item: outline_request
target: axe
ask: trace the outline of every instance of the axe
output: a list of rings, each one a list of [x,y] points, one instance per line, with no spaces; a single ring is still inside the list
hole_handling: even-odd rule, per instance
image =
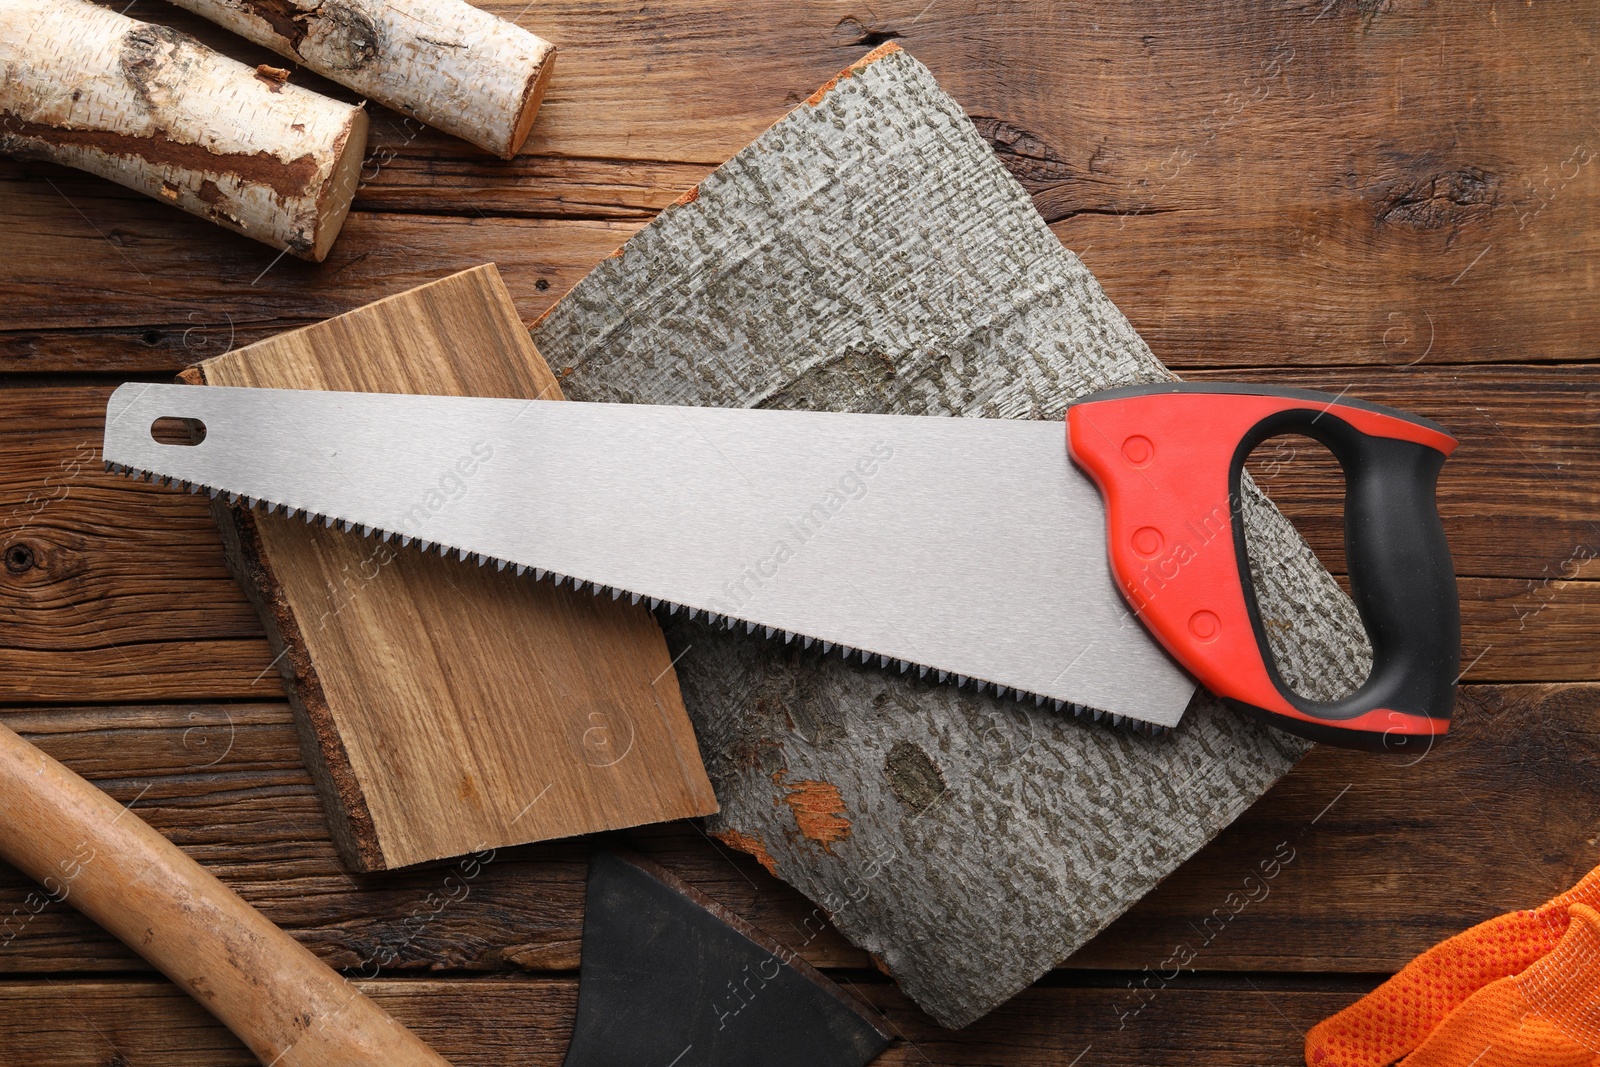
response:
[[[445,1059],[127,808],[4,726],[0,728],[0,857],[40,882],[52,900],[71,903],[147,959],[232,1030],[268,1067],[450,1067]],[[564,1067],[658,1064],[676,1067],[800,1067],[861,1067],[887,1046],[889,1037],[868,1012],[821,974],[666,872],[642,860],[600,852],[591,862],[576,1026]]]

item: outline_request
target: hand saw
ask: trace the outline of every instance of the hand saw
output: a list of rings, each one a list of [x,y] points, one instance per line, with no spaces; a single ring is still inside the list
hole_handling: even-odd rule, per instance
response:
[[[1403,412],[1317,391],[1239,385],[1173,383],[1106,390],[1070,405],[1065,425],[1040,421],[128,384],[109,399],[103,458],[112,468],[381,537],[651,604],[901,670],[1158,729],[1177,724],[1198,681],[1232,705],[1285,730],[1322,741],[1377,750],[1428,741],[1448,730],[1459,666],[1459,608],[1449,550],[1435,504],[1436,476],[1457,442],[1439,425]],[[1354,598],[1374,646],[1374,668],[1358,691],[1328,703],[1298,696],[1277,672],[1251,582],[1241,506],[1243,464],[1257,443],[1284,433],[1304,434],[1327,445],[1346,473],[1346,544]],[[183,420],[193,429],[187,444],[158,441],[153,429],[161,419]]]

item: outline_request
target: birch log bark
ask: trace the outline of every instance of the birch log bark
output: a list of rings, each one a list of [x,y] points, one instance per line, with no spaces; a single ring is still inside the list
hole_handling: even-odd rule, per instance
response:
[[[286,83],[275,72],[244,66],[169,28],[140,22],[85,0],[9,0],[0,7],[0,152],[67,165],[99,175],[300,257],[320,261],[326,256],[349,210],[365,149],[368,122],[365,110]]]
[[[517,154],[531,129],[553,66],[555,46],[525,29],[461,0],[171,0],[182,6],[360,93],[507,159]]]

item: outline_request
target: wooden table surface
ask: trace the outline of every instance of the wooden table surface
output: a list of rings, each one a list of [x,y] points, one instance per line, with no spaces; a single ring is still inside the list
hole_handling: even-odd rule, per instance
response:
[[[105,395],[124,379],[164,380],[194,361],[481,262],[495,260],[529,321],[659,210],[847,64],[891,38],[929,65],[1163,360],[1183,375],[1311,386],[1402,406],[1447,424],[1463,442],[1439,486],[1463,598],[1465,679],[1450,740],[1414,763],[1320,748],[1231,828],[1066,965],[988,1018],[957,1034],[934,1026],[837,935],[814,938],[804,954],[884,1012],[901,1036],[884,1064],[1298,1064],[1303,1032],[1440,938],[1497,912],[1542,901],[1600,862],[1600,526],[1600,366],[1592,350],[1600,282],[1600,5],[1373,0],[1191,5],[755,0],[491,3],[563,47],[530,148],[508,163],[376,108],[370,158],[352,215],[326,264],[303,264],[100,180],[50,166],[0,160],[0,705],[7,722],[140,813],[333,965],[344,969],[457,1064],[559,1063],[573,1014],[587,840],[506,850],[480,862],[355,878],[338,866],[260,625],[224,568],[218,536],[201,502],[101,474],[98,453]],[[121,945],[8,869],[0,872],[0,1064],[249,1064],[244,1048]],[[755,865],[682,822],[619,835],[774,935],[792,941],[810,906]],[[1257,473],[1337,574],[1344,569],[1334,468],[1303,441],[1258,453]],[[154,0],[136,0],[129,14],[181,26],[251,63],[269,58]]]

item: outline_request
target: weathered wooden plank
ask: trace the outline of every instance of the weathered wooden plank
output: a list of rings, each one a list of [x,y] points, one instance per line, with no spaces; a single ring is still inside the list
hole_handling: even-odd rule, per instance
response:
[[[1431,361],[1585,359],[1581,322],[1585,267],[1600,239],[1585,223],[1600,196],[1596,137],[1567,108],[1593,112],[1600,84],[1584,74],[1597,29],[1591,14],[1340,4],[1278,4],[1239,15],[1214,9],[1093,9],[1091,34],[1073,19],[992,20],[983,64],[945,63],[941,49],[921,44],[921,22],[901,40],[928,63],[972,115],[985,116],[1057,233],[1090,266],[1161,357],[1176,369],[1222,358],[1242,365],[1336,361],[1404,365],[1428,352]]]
[[[1600,688],[1579,686],[1469,686],[1463,689],[1451,735],[1423,759],[1376,757],[1320,746],[1255,807],[1073,960],[1074,965],[1155,968],[1181,944],[1195,950],[1197,968],[1390,972],[1428,945],[1502,911],[1532,906],[1567,888],[1600,862],[1594,827],[1600,814]],[[1132,962],[1152,946],[1163,946],[1161,955]]]
[[[1405,408],[1445,424],[1462,442],[1440,475],[1439,500],[1458,573],[1477,577],[1574,579],[1600,574],[1591,560],[1600,552],[1595,516],[1600,513],[1600,453],[1594,446],[1600,421],[1595,399],[1600,392],[1600,369],[1593,365],[1464,367],[1442,368],[1422,364],[1397,371],[1377,368],[1278,366],[1263,369],[1258,377],[1287,385],[1321,389]],[[1342,480],[1330,455],[1319,444],[1294,436],[1267,443],[1257,450],[1253,473],[1283,511],[1292,517],[1329,568],[1343,572]],[[1185,373],[1195,380],[1227,380],[1234,371],[1199,370]],[[1523,650],[1537,654],[1537,644]]]
[[[1319,747],[1257,805],[1066,964],[1069,969],[1156,970],[1182,944],[1195,951],[1197,969],[1215,971],[1390,972],[1435,941],[1494,913],[1541,902],[1600,861],[1592,824],[1600,805],[1600,686],[1467,686],[1452,737],[1417,765]],[[319,802],[300,760],[289,709],[282,703],[65,708],[5,711],[6,723],[126,803],[329,962],[353,971],[382,960],[385,975],[440,969],[480,972],[571,970],[577,966],[587,840],[504,850],[476,868],[449,864],[379,876],[347,876],[338,863]],[[691,823],[675,823],[609,838],[646,853],[820,967],[867,968],[867,956],[844,942],[815,907],[742,855],[712,843]],[[143,970],[142,962],[69,908],[50,906],[0,948],[2,974]],[[0,873],[0,917],[27,910],[31,883],[9,869]]]
[[[681,196],[713,169],[711,164],[680,161],[594,158],[559,155],[526,155],[494,168],[476,160],[464,160],[448,146],[405,143],[392,146],[374,143],[366,171],[373,179],[362,187],[357,207],[360,211],[583,220],[646,220]]]
[[[1553,570],[1548,577],[1529,579],[1458,579],[1464,604],[1470,604],[1472,611],[1463,613],[1463,667],[1471,666],[1466,676],[1472,679],[1495,682],[1593,680],[1600,675],[1600,648],[1596,648],[1595,635],[1600,633],[1600,581],[1565,581]],[[1584,572],[1594,574],[1592,556],[1584,555]]]
[[[251,341],[266,334],[265,311],[297,325],[349,309],[376,294],[353,292],[396,244],[442,273],[490,255],[501,261],[523,314],[530,318],[620,242],[592,241],[580,218],[637,216],[660,207],[676,183],[731,155],[840,66],[883,39],[897,38],[928,64],[1034,194],[1036,202],[1169,366],[1370,363],[1568,360],[1589,358],[1580,307],[1600,235],[1585,224],[1600,197],[1595,138],[1571,117],[1593,112],[1597,88],[1582,72],[1594,29],[1583,17],[1537,7],[1500,10],[1395,4],[1366,16],[1357,5],[1280,5],[1234,20],[1213,12],[1100,6],[1080,12],[979,12],[970,4],[894,3],[841,18],[833,6],[765,1],[731,12],[697,1],[642,15],[572,2],[521,14],[569,43],[527,155],[505,165],[380,110],[368,179],[334,259],[321,270],[279,265],[255,282],[270,257],[208,226],[55,169],[2,167],[12,318],[0,336],[0,365],[8,369],[176,369],[196,358],[181,339],[216,341],[229,316]],[[558,214],[579,227],[509,228],[499,215]],[[625,168],[616,191],[599,194],[589,166]],[[452,222],[372,216],[372,209],[457,215]],[[80,263],[69,293],[57,273],[29,263]],[[984,59],[971,59],[972,26],[983,25]],[[516,17],[523,4],[488,5]],[[525,263],[535,241],[543,263]]]
[[[1347,1004],[1359,989],[1308,989],[1263,978],[1206,987],[1190,982],[1155,991],[1138,1017],[1126,1018],[1129,993],[1110,976],[1093,986],[1033,989],[973,1028],[957,1033],[939,1029],[882,980],[850,982],[849,991],[881,1012],[900,1037],[874,1064],[883,1067],[936,1064],[964,1067],[1042,1067],[1080,1062],[1113,1067],[1159,1067],[1200,1062],[1225,1067],[1298,1062],[1303,1030]],[[158,982],[61,979],[0,983],[0,1060],[23,1067],[104,1067],[112,1063],[136,1067],[245,1067],[256,1062],[232,1036],[182,993]],[[356,985],[458,1067],[515,1063],[538,1067],[560,1067],[576,1008],[575,979],[359,981]]]
[[[109,1067],[256,1067],[260,1061],[197,1003],[170,984],[154,981],[95,981],[58,979],[0,985],[0,1061],[20,1067]],[[576,980],[461,982],[463,981],[357,981],[358,987],[458,1067],[479,1063],[560,1064],[576,1008]]]
[[[213,697],[272,698],[283,692],[278,678],[264,672],[269,662],[259,624],[227,574],[215,528],[202,501],[131,483],[120,485],[102,470],[99,455],[105,390],[65,389],[0,391],[0,518],[0,702],[116,701]]]
[[[8,311],[0,339],[0,365],[8,370],[170,373],[238,346],[339,314],[382,297],[490,261],[497,263],[525,320],[538,314],[639,227],[633,222],[353,214],[329,260],[308,275],[291,256],[275,261],[269,250],[194,218],[175,225],[163,204],[128,201],[97,188],[84,192],[44,181],[3,184],[6,226],[0,229],[0,253],[8,265],[1,287]],[[59,271],[61,262],[73,262],[82,284],[71,282]]]
[[[97,460],[105,390],[8,390],[0,394],[0,441],[8,461],[0,469],[0,586],[5,595],[0,600],[0,700],[9,702],[273,697],[282,691],[257,621],[226,572],[214,526],[203,501],[104,475]]]

